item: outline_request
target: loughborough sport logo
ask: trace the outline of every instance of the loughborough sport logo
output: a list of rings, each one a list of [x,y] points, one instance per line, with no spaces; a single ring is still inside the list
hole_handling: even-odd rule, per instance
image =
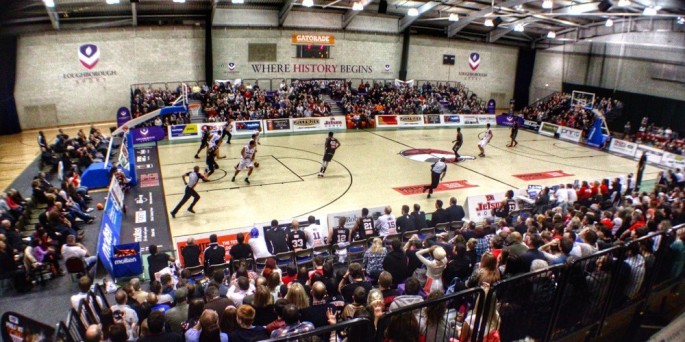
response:
[[[472,71],[476,71],[477,70],[479,66],[481,61],[481,57],[479,53],[474,52],[470,54],[469,59],[469,65]]]
[[[78,57],[80,62],[83,66],[89,70],[93,69],[97,65],[99,61],[100,56],[100,52],[98,48],[95,44],[84,44],[79,47],[78,53]]]

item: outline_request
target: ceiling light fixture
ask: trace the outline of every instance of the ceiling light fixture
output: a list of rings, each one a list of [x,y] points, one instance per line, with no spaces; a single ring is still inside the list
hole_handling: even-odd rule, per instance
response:
[[[514,28],[514,31],[517,32],[523,32],[525,29],[523,24],[516,24]]]
[[[232,4],[244,4],[244,0],[232,0]]]
[[[302,5],[306,7],[312,7],[314,4],[313,0],[303,0]]]
[[[619,0],[617,6],[620,7],[627,7],[631,5],[631,2],[628,0]]]
[[[605,22],[605,26],[608,27],[612,27],[613,25],[614,24],[612,19],[609,19]]]
[[[449,16],[448,20],[452,22],[460,21],[459,20],[459,15],[456,13],[451,13]]]
[[[556,37],[556,33],[553,31],[549,31],[547,35],[547,38],[551,39],[555,39]]]
[[[650,16],[652,16],[657,15],[657,11],[658,11],[657,7],[651,6],[647,7],[646,6],[643,12],[643,15]]]
[[[43,0],[46,7],[54,8],[55,6],[54,0]]]
[[[184,3],[187,1],[185,0],[173,0],[174,3]]]
[[[419,15],[418,9],[414,8],[410,8],[407,13],[408,16],[415,17]]]
[[[542,8],[545,9],[552,9],[553,7],[553,1],[551,0],[544,0],[542,4]]]
[[[120,2],[120,0],[106,0],[106,3],[111,5],[115,4],[119,4]]]
[[[361,2],[354,2],[352,9],[355,11],[362,11],[364,8]]]
[[[486,19],[484,23],[484,26],[489,27],[493,27],[494,25],[493,21],[491,20],[493,19]]]
[[[684,25],[685,23],[685,17],[677,17],[676,22],[676,23],[680,25]]]

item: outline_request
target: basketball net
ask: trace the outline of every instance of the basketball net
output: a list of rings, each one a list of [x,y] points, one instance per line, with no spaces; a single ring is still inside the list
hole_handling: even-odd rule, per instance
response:
[[[200,112],[201,108],[201,104],[199,103],[191,103],[187,104],[188,111],[190,112],[192,116],[198,116]]]

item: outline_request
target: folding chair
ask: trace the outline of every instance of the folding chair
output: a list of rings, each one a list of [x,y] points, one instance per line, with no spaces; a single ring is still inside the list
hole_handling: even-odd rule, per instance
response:
[[[68,273],[70,274],[72,282],[76,281],[83,275],[87,273],[86,265],[83,259],[79,257],[69,257],[65,262],[65,266]]]
[[[313,249],[305,249],[295,252],[295,257],[297,266],[305,266],[309,268],[313,265]]]
[[[350,263],[355,262],[361,262],[363,259],[364,254],[366,250],[366,241],[360,240],[362,241],[356,241],[352,242],[348,248],[348,258]]]
[[[434,229],[435,234],[438,234],[447,232],[448,230],[449,223],[439,223],[441,224],[437,224]]]
[[[331,247],[327,245],[325,245],[323,246],[314,247],[313,249],[313,253],[316,257],[316,255],[320,255],[326,258],[331,255]]]
[[[231,264],[227,262],[228,263],[225,263],[210,265],[208,269],[208,273],[210,273],[206,275],[211,278],[215,271],[219,270],[223,272],[225,269],[229,269],[230,271]]]
[[[402,241],[405,242],[409,241],[410,238],[415,234],[419,234],[419,232],[418,230],[414,230],[412,231],[408,231],[403,233],[402,236]]]
[[[281,268],[281,269],[285,271],[285,269],[290,263],[295,261],[295,256],[294,252],[283,252],[285,253],[280,253],[273,256],[276,260],[277,266]]]
[[[184,268],[190,272],[190,276],[191,278],[195,278],[203,276],[204,268],[204,266],[202,265],[197,265],[199,266],[188,267]]]

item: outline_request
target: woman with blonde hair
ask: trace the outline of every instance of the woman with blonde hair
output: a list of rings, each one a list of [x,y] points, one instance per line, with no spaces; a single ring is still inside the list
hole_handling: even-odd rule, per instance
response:
[[[300,310],[304,309],[309,307],[309,298],[303,286],[299,283],[294,282],[289,285],[285,298],[287,302],[294,305]]]
[[[442,274],[446,267],[447,263],[446,252],[442,247],[436,246],[432,246],[432,247],[418,251],[416,254],[417,258],[427,267],[427,273],[426,271],[427,280],[423,290],[428,294],[436,290],[443,290]],[[423,255],[431,252],[433,260],[429,260]]]
[[[383,262],[387,253],[387,249],[383,245],[383,241],[377,237],[372,240],[372,244],[370,248],[365,251],[363,258],[363,264],[366,270],[366,274],[374,279],[378,278],[381,272],[383,272]]]
[[[258,325],[265,326],[278,318],[274,310],[274,302],[272,294],[267,286],[263,285],[258,285],[255,290],[254,297],[252,305],[255,311],[254,324]]]

